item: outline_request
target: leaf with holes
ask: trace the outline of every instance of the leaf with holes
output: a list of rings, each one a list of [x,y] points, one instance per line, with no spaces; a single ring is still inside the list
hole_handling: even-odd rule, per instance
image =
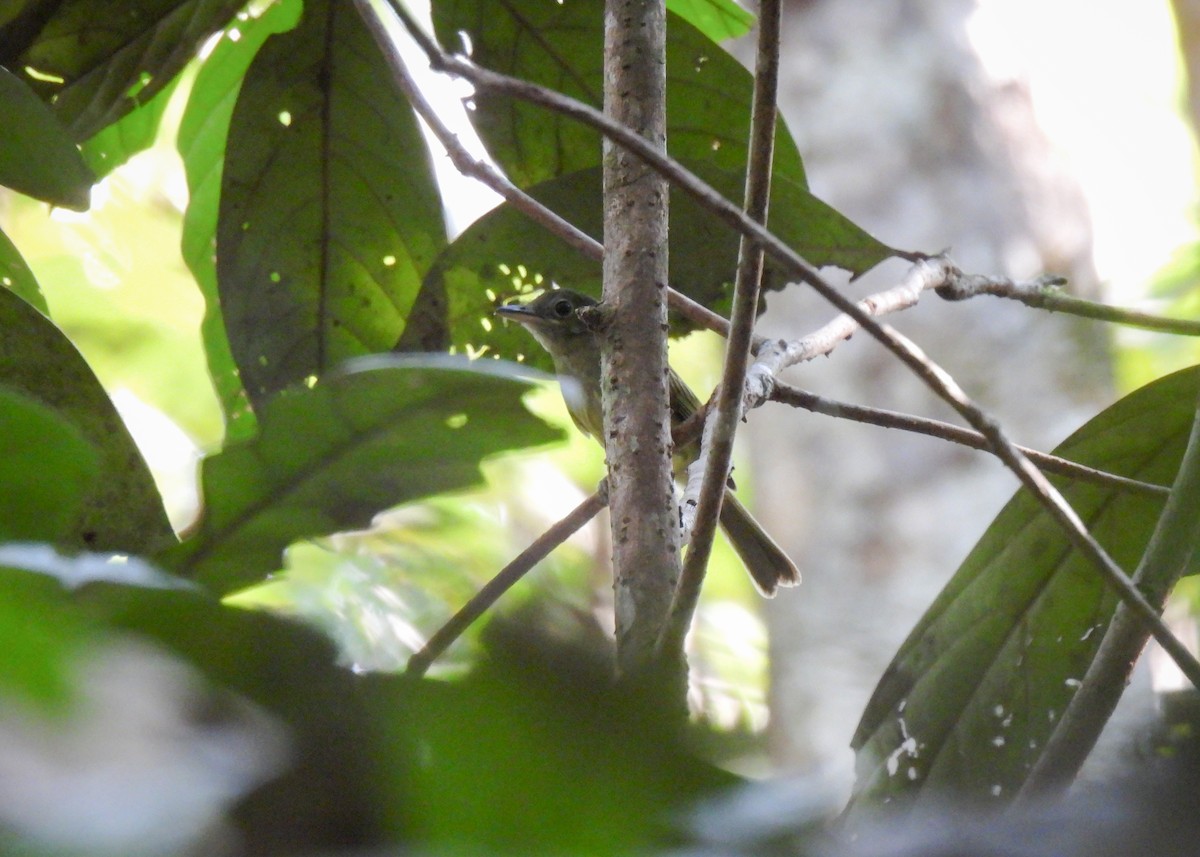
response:
[[[485,67],[538,83],[597,107],[602,104],[604,6],[597,0],[556,3],[539,0],[440,0],[433,8],[435,29],[442,43],[457,48],[464,33],[470,42],[472,60]],[[683,161],[708,163],[719,169],[741,174],[746,166],[753,81],[749,72],[735,59],[684,19],[669,13],[667,36],[667,137],[669,154]],[[525,187],[601,164],[600,138],[594,130],[543,108],[502,95],[482,91],[475,94],[472,121],[494,157],[519,186]],[[805,187],[804,171],[796,144],[781,122],[777,135],[774,174]]]
[[[282,550],[299,539],[368,525],[376,513],[401,503],[477,483],[482,458],[507,449],[549,442],[561,435],[527,413],[520,399],[531,386],[510,368],[490,361],[475,364],[449,358],[375,356],[352,364],[348,371],[328,375],[314,387],[285,392],[268,402],[259,414],[260,435],[207,459],[203,466],[204,518],[193,537],[161,557],[166,565],[223,593],[257,582],[280,568]]]
[[[259,49],[271,35],[291,29],[299,19],[302,7],[300,0],[282,0],[266,9],[262,15],[239,23],[237,39],[225,33],[201,67],[192,86],[179,129],[177,144],[187,176],[189,199],[183,222],[182,252],[185,261],[196,279],[206,303],[206,313],[201,329],[209,371],[226,417],[226,443],[246,439],[256,433],[255,419],[231,352],[217,290],[216,255],[216,232],[227,134],[242,80]]]
[[[857,752],[856,803],[913,801],[945,793],[984,801],[1010,799],[1021,786],[1092,660],[1117,603],[1114,595],[1027,492],[1021,491],[1006,506],[901,647],[876,689],[852,742]],[[1054,451],[1057,455],[1117,474],[1162,485],[1171,485],[1188,438],[1200,383],[1200,370],[1193,368],[1171,375],[1135,391],[1093,419]],[[1126,571],[1137,566],[1163,506],[1163,497],[1059,478],[1055,481],[1092,533]]]
[[[519,291],[513,275],[522,265],[529,274],[595,295],[600,294],[600,265],[554,237],[506,202],[476,222],[448,247],[427,276],[397,349],[407,351],[435,351],[450,347],[469,354],[490,353],[549,369],[549,359],[538,349],[530,350],[530,339],[516,326],[497,323],[492,314],[497,302]],[[673,190],[670,201],[671,285],[701,303],[727,314],[739,243],[737,234],[684,193]],[[803,188],[783,178],[774,182],[771,206],[773,231],[815,265],[837,265],[859,274],[891,255],[892,251]],[[529,191],[536,199],[585,232],[597,238],[601,237],[601,169],[593,168],[545,182]],[[740,194],[741,177],[704,163],[684,163],[731,200]],[[781,289],[788,279],[768,260],[763,283],[764,290]]]
[[[217,274],[221,305],[232,352],[247,392],[255,404],[287,386],[321,374],[349,357],[387,350],[397,341],[424,274],[446,241],[441,202],[433,177],[430,159],[413,112],[392,83],[387,64],[352,4],[335,0],[311,0],[295,30],[271,36],[251,64],[237,100],[227,141],[217,232]]]
[[[128,0],[117,5],[107,0],[77,0],[67,3],[30,3],[0,27],[0,65],[22,70],[27,82],[48,102],[76,141],[85,140],[145,103],[170,84],[208,38],[223,28],[245,4],[245,0]]]

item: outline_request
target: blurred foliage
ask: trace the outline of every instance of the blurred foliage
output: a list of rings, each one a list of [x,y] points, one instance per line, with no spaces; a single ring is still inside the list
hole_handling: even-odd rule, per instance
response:
[[[1200,361],[1200,341],[1193,337],[1154,335],[1143,331],[1120,331],[1122,346],[1118,367],[1125,387],[1134,387]],[[1200,243],[1182,248],[1160,273],[1149,289],[1155,312],[1178,318],[1200,318]]]
[[[82,217],[6,194],[0,238],[0,400],[4,539],[35,542],[0,549],[0,781],[0,829],[25,830],[13,812],[36,792],[14,771],[37,755],[42,719],[67,736],[94,714],[86,655],[133,639],[150,650],[163,695],[112,688],[107,703],[130,735],[76,747],[43,813],[85,836],[90,809],[69,786],[99,774],[82,766],[103,757],[142,784],[127,813],[160,808],[208,757],[250,761],[278,730],[280,769],[247,773],[166,819],[199,823],[226,810],[247,854],[324,853],[399,845],[426,853],[623,854],[687,846],[686,812],[702,799],[714,808],[737,778],[720,768],[752,768],[764,720],[765,642],[746,579],[722,547],[694,628],[689,690],[699,717],[679,724],[658,688],[617,684],[612,677],[607,526],[593,523],[526,578],[450,654],[433,680],[389,676],[490,576],[600,481],[603,452],[578,434],[542,455],[516,454],[561,438],[568,422],[557,394],[530,366],[468,357],[529,357],[530,343],[489,316],[497,300],[552,279],[594,287],[595,270],[502,206],[452,241],[420,127],[353,4],[342,1],[139,0],[129,3],[0,2],[0,101],[12,126],[0,136],[0,183],[44,202],[92,209]],[[1027,739],[1091,656],[1114,601],[1067,552],[1027,497],[1015,498],[898,655],[862,722],[863,801],[895,796],[879,777],[917,722],[948,761],[912,782],[977,793],[984,783],[1016,785],[1031,754],[997,750],[989,719],[1001,704]],[[667,73],[672,152],[733,199],[745,166],[751,76],[713,40],[744,33],[752,18],[728,0],[671,0]],[[469,37],[474,60],[600,103],[602,4],[436,0],[432,20],[446,41]],[[592,131],[513,100],[476,92],[470,116],[496,163],[559,213],[598,235],[600,140]],[[1106,412],[1064,445],[1064,451],[1116,471],[1170,482],[1196,394],[1194,371],[1153,384]],[[812,261],[861,273],[894,252],[810,194],[792,133],[779,126],[772,223]],[[727,307],[736,241],[696,207],[675,200],[671,250],[682,289],[712,308]],[[151,415],[164,415],[189,436],[172,448],[184,471],[203,447],[200,519],[172,529],[146,460],[155,449]],[[1125,564],[1136,565],[1159,503],[1076,483],[1066,489]],[[795,853],[812,813],[774,794],[766,809],[792,813],[778,832],[760,818],[732,852]],[[701,337],[677,344],[675,360],[698,389],[712,389]],[[137,730],[157,696],[179,701],[169,729]],[[180,756],[156,768],[147,749],[163,734],[184,734]],[[92,839],[82,853],[160,853],[140,839],[106,849]],[[708,820],[738,819],[738,812],[706,809]],[[125,794],[113,784],[91,800]]]

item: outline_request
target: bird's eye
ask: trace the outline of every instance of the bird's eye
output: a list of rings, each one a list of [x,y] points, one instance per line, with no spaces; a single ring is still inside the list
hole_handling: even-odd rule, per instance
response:
[[[553,311],[558,318],[567,318],[571,313],[573,308],[571,302],[566,299],[561,299],[554,304]]]

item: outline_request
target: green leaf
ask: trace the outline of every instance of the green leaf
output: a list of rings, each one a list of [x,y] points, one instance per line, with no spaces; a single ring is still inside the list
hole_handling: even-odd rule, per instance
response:
[[[498,323],[492,313],[498,301],[519,291],[511,272],[523,266],[529,274],[598,295],[601,275],[600,263],[586,258],[506,202],[477,221],[447,248],[427,276],[397,350],[433,351],[452,347],[461,352],[496,354],[515,361],[533,357],[533,365],[549,368],[548,361],[517,326]],[[894,252],[798,185],[783,178],[773,184],[771,228],[814,265],[838,265],[860,274]],[[739,236],[687,195],[673,189],[670,201],[671,285],[708,307],[726,309],[738,252]],[[601,168],[592,168],[545,182],[529,191],[535,198],[596,239],[602,235]],[[731,200],[741,193],[741,177],[703,163],[684,163]],[[781,289],[789,280],[768,260],[763,289]]]
[[[0,540],[55,541],[73,525],[77,524],[85,496],[95,481],[98,458],[92,447],[75,428],[50,409],[22,395],[0,388],[0,423],[5,429],[0,435]]]
[[[168,86],[209,37],[223,28],[245,4],[245,0],[131,0],[115,5],[107,0],[76,0],[68,3],[36,4],[45,15],[19,15],[0,28],[0,65],[34,71],[34,76],[25,71],[26,79],[45,101],[53,100],[53,108],[75,140],[85,140],[151,99]]]
[[[95,582],[120,583],[125,590],[145,595],[150,589],[175,589],[188,585],[135,558],[87,553],[68,557],[54,551],[49,545],[11,544],[0,546],[0,649],[6,654],[0,661],[0,696],[9,701],[14,695],[41,706],[46,714],[54,714],[70,699],[78,679],[79,660],[105,642],[104,630],[91,609],[84,609],[72,599],[70,591]]]
[[[406,777],[405,794],[421,796],[402,805],[413,836],[431,853],[535,855],[566,854],[588,857],[653,853],[693,815],[721,813],[720,807],[696,805],[739,786],[739,778],[697,757],[695,748],[713,737],[698,723],[685,733],[666,713],[674,708],[663,689],[648,682],[640,693],[622,693],[612,680],[612,653],[588,640],[578,625],[554,630],[534,606],[512,622],[491,621],[485,631],[488,653],[462,680],[373,684],[380,711],[399,711],[379,749],[391,757],[387,767]],[[749,850],[732,846],[683,848],[682,853],[729,854]]]
[[[257,581],[280,568],[282,550],[299,539],[367,525],[377,512],[405,502],[477,483],[481,458],[508,449],[547,442],[559,435],[525,411],[520,398],[530,385],[504,366],[432,357],[406,358],[380,356],[355,364],[353,370],[328,376],[313,388],[289,391],[268,402],[260,413],[261,433],[255,440],[228,447],[203,463],[204,517],[194,537],[162,556],[167,565],[223,594]]]
[[[4,232],[0,230],[0,286],[12,292],[44,315],[48,315],[48,308],[38,283],[19,251]]]
[[[106,175],[152,145],[156,139],[163,116],[179,81],[178,77],[164,87],[148,102],[134,109],[87,140],[82,145],[82,156],[98,178]]]
[[[72,610],[65,604],[66,596],[62,589],[44,578],[17,570],[5,562],[0,564],[0,644],[6,656],[0,660],[0,697],[11,703],[14,698],[37,705],[43,715],[53,715],[71,701],[74,661],[91,647],[97,637],[95,626],[76,610]]]
[[[749,32],[756,17],[732,0],[668,0],[667,9],[698,29],[714,42],[719,42],[740,37]]]
[[[178,132],[177,145],[188,177],[189,201],[183,222],[182,253],[206,300],[206,310],[202,331],[209,371],[226,418],[226,443],[253,437],[257,425],[231,352],[217,290],[216,255],[217,221],[227,133],[243,78],[257,52],[269,36],[292,28],[298,22],[302,8],[301,0],[282,0],[266,9],[261,16],[239,23],[237,40],[226,33],[218,42],[195,78]]]
[[[537,0],[441,0],[432,7],[436,31],[443,44],[458,47],[464,33],[472,46],[472,59],[482,66],[542,84],[597,107],[602,104],[604,9],[600,0],[574,0],[562,4]],[[720,169],[740,174],[745,169],[753,82],[749,71],[694,26],[669,13],[667,37],[667,86],[668,150],[673,157],[693,163],[705,161]],[[575,121],[530,104],[484,91],[475,94],[472,120],[493,156],[518,185],[527,187],[602,163],[599,135]],[[776,140],[774,174],[806,187],[799,151],[782,122]]]
[[[1117,603],[1099,575],[1071,546],[1028,493],[1021,491],[1010,501],[906,640],[879,683],[852,742],[857,754],[856,802],[913,800],[947,792],[962,798],[1009,800],[1020,787],[1092,660]],[[1172,484],[1190,431],[1200,379],[1200,369],[1191,368],[1159,380],[1132,393],[1093,419],[1054,451],[1057,455],[1117,474],[1163,485]],[[1138,565],[1164,504],[1162,498],[1057,478],[1056,483],[1097,539],[1129,573]]]
[[[85,211],[89,207],[91,186],[95,179],[70,137],[53,113],[22,80],[0,65],[0,115],[4,115],[5,131],[0,136],[0,183],[17,191],[52,204],[78,211]]]
[[[416,118],[392,82],[386,62],[352,4],[335,0],[310,0],[297,29],[270,38],[251,65],[239,95],[229,131],[217,233],[218,286],[230,344],[248,394],[256,404],[278,390],[324,372],[348,357],[388,350],[397,341],[423,275],[445,243],[445,227],[430,160]]]
[[[64,544],[84,548],[138,552],[153,550],[175,540],[155,484],[143,459],[121,419],[93,373],[68,339],[45,317],[8,290],[0,289],[0,371],[0,385],[24,394],[53,410],[59,417],[73,425],[99,453],[99,472],[92,491],[87,495],[79,522]]]

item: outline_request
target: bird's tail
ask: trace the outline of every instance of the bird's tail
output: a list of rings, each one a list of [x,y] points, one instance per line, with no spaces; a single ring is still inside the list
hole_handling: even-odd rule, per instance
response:
[[[764,596],[771,597],[779,586],[792,586],[800,583],[800,573],[792,561],[750,514],[736,499],[731,491],[726,491],[721,510],[720,523],[736,552],[743,562],[757,587]]]

